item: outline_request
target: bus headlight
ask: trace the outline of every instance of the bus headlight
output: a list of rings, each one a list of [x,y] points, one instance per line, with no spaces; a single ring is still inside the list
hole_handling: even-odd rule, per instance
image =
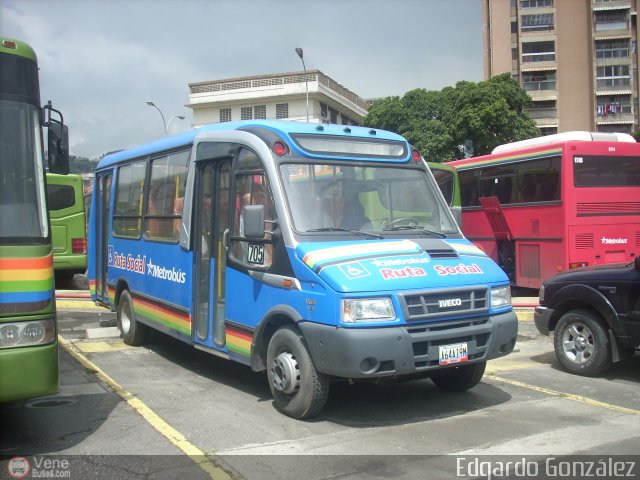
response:
[[[41,345],[52,343],[55,339],[56,333],[54,319],[43,320],[0,324],[0,349],[6,348]]]
[[[499,287],[495,287],[491,289],[491,308],[497,308],[511,306],[511,299],[510,286],[503,286]]]
[[[381,298],[347,299],[342,300],[341,305],[341,321],[344,323],[365,322],[388,321],[392,321],[396,319],[395,311],[390,298],[385,297]]]

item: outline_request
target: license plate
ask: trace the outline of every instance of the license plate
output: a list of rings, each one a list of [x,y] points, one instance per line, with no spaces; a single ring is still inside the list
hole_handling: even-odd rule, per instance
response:
[[[468,351],[467,342],[462,343],[447,345],[439,346],[439,365],[446,365],[464,362],[468,361]]]

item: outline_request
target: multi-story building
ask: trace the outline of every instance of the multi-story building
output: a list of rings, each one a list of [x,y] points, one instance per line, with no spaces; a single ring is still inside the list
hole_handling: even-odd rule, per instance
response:
[[[319,70],[310,70],[306,72],[282,73],[193,83],[189,84],[190,91],[188,107],[193,110],[193,126],[198,127],[204,124],[249,119],[284,119],[322,123],[353,125],[359,125],[367,113],[368,105],[366,101]]]
[[[545,134],[575,130],[631,132],[638,131],[638,38],[636,0],[483,0],[484,42],[484,79],[509,71],[531,97],[533,102],[528,112]]]

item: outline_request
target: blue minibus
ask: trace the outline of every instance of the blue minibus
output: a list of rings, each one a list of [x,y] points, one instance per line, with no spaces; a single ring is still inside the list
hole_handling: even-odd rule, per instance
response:
[[[510,354],[516,342],[517,328],[507,276],[490,258],[464,238],[421,155],[398,134],[363,127],[262,120],[250,120],[209,125],[104,157],[96,170],[89,226],[89,283],[93,300],[117,312],[118,325],[125,344],[140,345],[151,327],[212,354],[246,364],[258,372],[265,370],[277,410],[297,419],[313,417],[324,408],[332,381],[430,378],[441,389],[464,392],[481,381],[487,360]]]

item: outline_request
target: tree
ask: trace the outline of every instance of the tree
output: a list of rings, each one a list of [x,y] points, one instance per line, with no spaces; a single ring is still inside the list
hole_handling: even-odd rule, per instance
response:
[[[429,161],[441,162],[464,157],[463,145],[473,145],[474,155],[488,154],[496,145],[537,136],[541,133],[523,109],[532,102],[527,93],[507,73],[479,83],[464,81],[458,82],[455,87],[447,87],[440,91],[428,91],[424,89],[416,89],[408,92],[402,97],[388,97],[373,104],[363,122],[367,126],[394,131],[406,137],[423,155]]]

